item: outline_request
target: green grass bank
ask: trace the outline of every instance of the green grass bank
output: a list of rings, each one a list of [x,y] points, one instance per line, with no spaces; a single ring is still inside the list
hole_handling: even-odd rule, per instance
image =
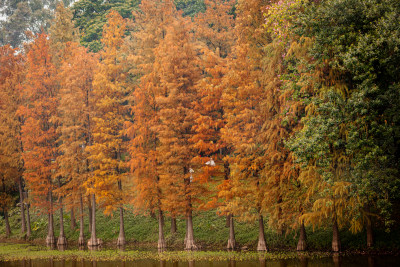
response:
[[[211,211],[194,214],[193,218],[195,239],[201,250],[224,250],[229,236],[229,230],[226,226],[226,219]],[[158,223],[155,218],[135,215],[128,210],[125,214],[125,227],[127,243],[127,250],[148,249],[153,249],[157,248],[158,230]],[[10,211],[10,222],[12,234],[9,239],[5,239],[5,228],[4,219],[0,218],[0,241],[10,243],[24,243],[28,242],[32,244],[44,245],[48,227],[47,216],[36,212],[32,212],[31,219],[32,235],[29,240],[25,240],[20,230],[20,209],[16,208]],[[115,246],[119,231],[119,217],[117,213],[113,216],[106,216],[99,210],[96,216],[96,235],[104,241],[106,247],[111,248]],[[270,228],[266,221],[265,226],[265,235],[268,249],[274,251],[295,251],[298,239],[298,233],[294,231],[280,235]],[[257,244],[258,230],[257,222],[250,223],[235,221],[235,231],[237,244],[241,250],[255,250]],[[313,230],[310,226],[307,230],[307,240],[309,251],[330,251],[332,232],[330,228],[317,228]],[[382,231],[375,231],[375,245],[373,250],[382,251],[398,251],[400,247],[400,231],[396,229],[389,233]],[[364,251],[366,247],[366,233],[362,232],[355,234],[343,229],[340,234],[343,251]],[[177,235],[172,235],[170,229],[170,218],[165,218],[165,236],[168,247],[178,250],[183,249],[183,243],[185,235],[185,221],[181,218],[177,218]],[[64,217],[64,224],[66,237],[70,248],[76,247],[79,234],[79,221],[76,215],[77,227],[72,230],[70,213],[65,212]],[[55,226],[55,236],[58,237],[59,231],[59,214],[57,211],[54,216]],[[87,240],[90,236],[87,215],[85,218],[85,236]]]

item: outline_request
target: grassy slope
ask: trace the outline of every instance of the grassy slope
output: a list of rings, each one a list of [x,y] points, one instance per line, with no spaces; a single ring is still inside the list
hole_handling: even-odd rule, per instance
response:
[[[224,249],[229,234],[228,230],[225,226],[225,218],[218,216],[212,211],[195,214],[194,219],[194,226],[195,238],[198,244],[203,248]],[[139,242],[141,246],[155,247],[158,237],[158,227],[157,220],[151,217],[138,216],[128,211],[125,214],[125,223],[126,237],[131,246],[135,247]],[[97,223],[97,237],[102,239],[107,243],[111,243],[115,242],[119,232],[119,218],[118,213],[111,217],[102,215],[104,214],[99,210],[96,217]],[[256,223],[245,223],[235,222],[236,240],[240,247],[246,246],[250,249],[255,249],[258,235],[257,230],[258,228]],[[265,230],[267,244],[269,248],[278,249],[296,248],[297,238],[296,233],[290,233],[286,235],[279,236],[266,225]],[[309,247],[314,250],[329,250],[331,239],[331,229],[317,229],[313,232],[311,228],[307,230]],[[170,219],[166,217],[165,226],[165,235],[168,245],[178,248],[183,248],[183,241],[185,234],[185,222],[182,218],[177,220],[178,234],[174,236],[170,234]],[[38,242],[43,242],[47,234],[47,216],[34,213],[31,217],[32,227],[32,235],[31,239]],[[366,237],[365,233],[361,233],[354,235],[346,231],[341,231],[341,240],[343,249],[363,249],[366,242]],[[400,248],[400,240],[393,238],[400,233],[390,233],[378,232],[376,235],[376,247],[380,249],[396,249]],[[76,244],[79,234],[79,221],[77,217],[77,227],[74,231],[70,227],[70,213],[64,213],[64,222],[66,235],[70,244]],[[17,239],[21,238],[20,229],[20,214],[19,209],[15,209],[10,212],[10,222],[12,229],[12,234],[11,239]],[[59,215],[57,211],[54,217],[55,223],[55,235],[58,236],[59,230]],[[0,238],[5,236],[4,230],[5,228],[3,219],[0,219]],[[88,219],[86,215],[85,220],[85,237],[89,238]]]

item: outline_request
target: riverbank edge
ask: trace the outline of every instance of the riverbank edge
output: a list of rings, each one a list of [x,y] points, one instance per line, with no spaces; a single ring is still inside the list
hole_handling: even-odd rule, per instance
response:
[[[296,252],[298,251],[270,251],[266,252],[244,251],[226,251],[222,250],[214,251],[167,251],[163,252],[139,250],[119,250],[115,247],[104,247],[100,250],[96,251],[72,249],[61,251],[30,243],[0,243],[0,261],[34,260],[41,259],[64,260],[70,260],[107,261],[124,260],[122,261],[145,260],[168,261],[223,261],[230,260],[241,261],[260,260],[258,259],[267,260],[300,259],[307,258],[311,259],[338,256],[363,255],[391,255],[400,256],[399,251],[379,251],[375,250],[361,251],[345,251],[337,253],[318,251]]]

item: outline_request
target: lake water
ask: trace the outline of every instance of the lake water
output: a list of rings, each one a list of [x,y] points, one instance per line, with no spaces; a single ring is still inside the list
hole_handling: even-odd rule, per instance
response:
[[[345,256],[343,257],[331,257],[316,259],[308,259],[270,260],[248,261],[202,261],[178,262],[160,261],[148,260],[126,261],[88,261],[84,260],[80,261],[68,260],[29,260],[0,262],[0,267],[248,267],[332,267],[375,267],[379,266],[390,267],[400,267],[400,257],[396,256]]]

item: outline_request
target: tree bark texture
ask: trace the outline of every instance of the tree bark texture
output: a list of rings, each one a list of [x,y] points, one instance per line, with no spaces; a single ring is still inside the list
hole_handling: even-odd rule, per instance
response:
[[[339,252],[341,249],[341,245],[339,236],[339,232],[336,218],[334,218],[333,223],[333,229],[332,246],[332,251],[335,252]]]
[[[226,217],[229,217],[229,237],[227,247],[228,250],[235,250],[236,246],[235,234],[234,229],[234,219],[232,215],[230,215]]]
[[[117,242],[117,246],[125,246],[126,242],[125,236],[124,223],[124,213],[122,204],[121,203],[119,210],[120,208],[120,227],[119,236]],[[120,179],[118,182],[118,187],[121,192],[122,192],[122,183]]]
[[[6,237],[9,238],[11,234],[11,230],[9,222],[9,216],[7,211],[5,209],[4,211],[5,227]]]
[[[83,201],[83,197],[81,194],[80,199],[80,233],[78,241],[78,245],[81,247],[85,245],[84,228],[84,208]]]
[[[29,202],[26,206],[27,215],[26,217],[27,221],[26,219],[27,225],[27,235],[26,235],[28,239],[31,235],[31,227],[30,216],[30,212],[29,207],[30,209],[30,205]]]
[[[267,251],[265,239],[264,229],[263,216],[261,215],[259,215],[259,236],[258,240],[257,251]]]
[[[369,248],[373,247],[374,243],[373,232],[372,226],[372,222],[371,222],[370,218],[368,218],[366,227],[367,235],[367,247]]]
[[[92,229],[92,208],[91,201],[92,201],[90,196],[88,196],[88,206],[89,222],[89,228],[91,232]]]
[[[306,237],[306,233],[304,223],[301,223],[300,229],[300,233],[299,240],[297,246],[297,251],[305,251],[307,248]]]
[[[63,208],[61,205],[60,212],[60,232],[59,237],[57,242],[57,246],[66,246],[67,244],[67,242],[64,231],[64,227],[63,212]]]
[[[117,246],[125,246],[126,242],[125,235],[124,224],[124,220],[123,209],[122,204],[119,209],[120,209],[120,227],[119,236],[117,242]]]
[[[164,222],[164,218],[163,213],[161,209],[159,209],[158,217],[159,231],[158,246],[158,250],[160,251],[164,251],[166,248],[166,242],[164,236],[164,228],[163,230]]]
[[[92,194],[92,204],[91,209],[92,213],[91,220],[92,218],[91,229],[91,236],[88,242],[88,247],[95,247],[99,246],[99,242],[100,243],[97,237],[96,236],[96,228],[95,215],[96,207],[95,198],[95,194]]]
[[[50,188],[49,193],[50,211],[50,212],[48,216],[49,223],[48,224],[48,234],[46,238],[46,245],[52,247],[55,245],[54,227],[53,210],[53,209],[52,190]]]
[[[176,234],[177,230],[176,219],[175,217],[171,217],[171,233],[172,235]]]
[[[71,222],[70,226],[72,231],[73,230],[76,228],[76,221],[75,214],[73,206],[70,211]]]
[[[186,241],[185,250],[196,250],[197,248],[194,241],[193,223],[192,218],[192,210],[188,211],[187,220],[187,237]]]
[[[20,199],[21,217],[21,232],[22,234],[26,232],[26,226],[25,211],[24,200],[24,196],[22,186],[22,177],[19,177],[18,182],[19,191]]]

